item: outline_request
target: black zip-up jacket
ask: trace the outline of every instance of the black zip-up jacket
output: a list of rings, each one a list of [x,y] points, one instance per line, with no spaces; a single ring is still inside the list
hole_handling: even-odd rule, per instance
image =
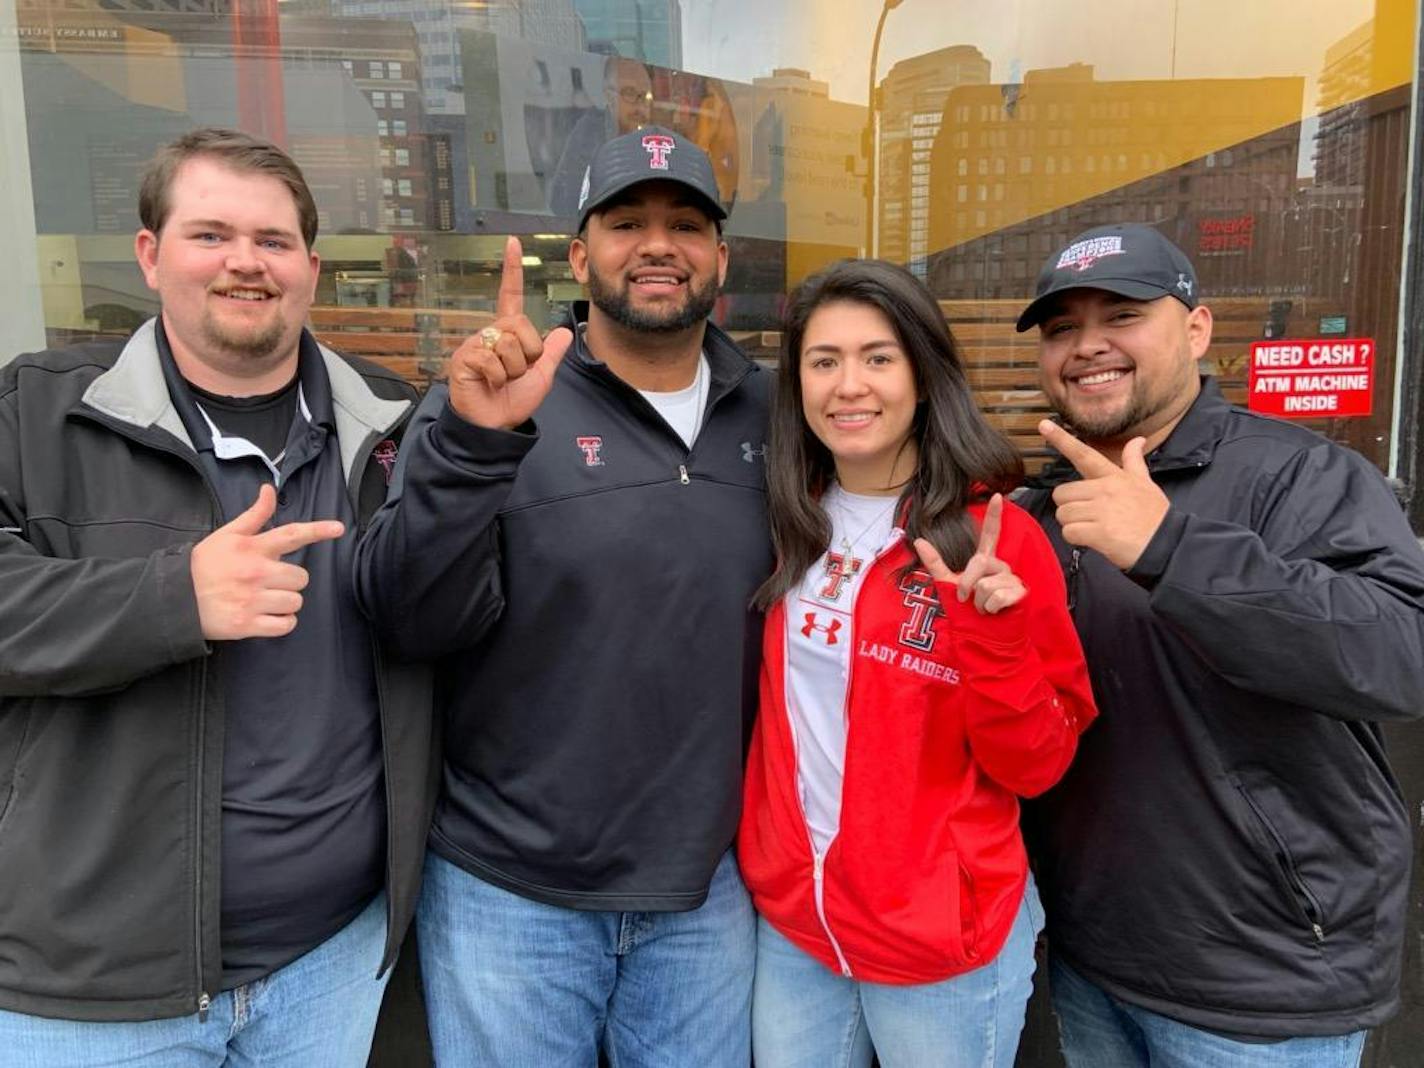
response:
[[[1202,1028],[1263,1037],[1340,1034],[1377,1025],[1397,1009],[1411,851],[1411,824],[1375,721],[1417,718],[1424,710],[1424,556],[1385,480],[1362,457],[1305,429],[1227,405],[1212,379],[1204,379],[1201,396],[1147,463],[1172,506],[1138,562],[1125,574],[1096,553],[1067,546],[1055,521],[1050,487],[1077,475],[1060,461],[1019,502],[1042,521],[1060,556],[1101,715],[1060,785],[1025,808],[1053,949],[1072,967],[1119,998]]]
[[[222,969],[219,908],[224,718],[220,686],[213,683],[224,648],[203,639],[189,564],[191,546],[220,525],[219,509],[165,386],[150,320],[125,343],[94,343],[19,357],[0,370],[0,1008],[42,1016],[99,1021],[155,1019],[201,1011],[220,988]],[[414,908],[438,768],[428,668],[402,662],[376,650],[387,804],[388,931],[383,970],[392,963]],[[322,350],[332,391],[341,457],[356,514],[364,521],[384,502],[390,450],[414,407],[411,387],[379,368]]]
[[[528,898],[565,907],[606,910],[685,910],[703,902],[713,869],[737,831],[745,736],[754,711],[760,623],[749,602],[772,563],[765,507],[764,458],[769,377],[710,324],[704,344],[712,375],[703,425],[691,451],[642,396],[586,351],[579,332],[531,426],[508,432],[475,427],[453,413],[443,386],[429,394],[409,431],[389,500],[358,547],[358,598],[385,637],[409,655],[445,656],[436,689],[445,717],[445,772],[430,847],[481,879]]]

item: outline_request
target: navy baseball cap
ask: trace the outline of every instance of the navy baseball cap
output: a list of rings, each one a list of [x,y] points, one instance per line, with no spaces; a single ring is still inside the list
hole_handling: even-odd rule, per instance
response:
[[[1054,295],[1073,288],[1096,288],[1136,300],[1152,300],[1171,295],[1190,309],[1197,306],[1197,281],[1193,266],[1182,251],[1156,229],[1142,224],[1114,224],[1093,228],[1077,236],[1065,247],[1049,257],[1038,276],[1035,298],[1017,319],[1016,330],[1021,333],[1041,322]]]
[[[629,187],[649,180],[664,180],[682,184],[700,195],[709,216],[719,222],[728,216],[721,204],[712,164],[706,153],[692,141],[663,127],[647,126],[612,139],[599,146],[586,170],[578,202],[580,231],[592,213]]]

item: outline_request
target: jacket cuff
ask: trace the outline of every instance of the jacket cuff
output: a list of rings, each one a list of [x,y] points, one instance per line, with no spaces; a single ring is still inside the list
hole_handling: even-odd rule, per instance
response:
[[[1170,506],[1140,557],[1125,573],[1129,579],[1146,589],[1152,590],[1165,572],[1175,551],[1183,536],[1188,522],[1188,515]]]
[[[203,634],[191,569],[192,545],[182,545],[160,553],[155,563],[158,597],[156,620],[162,629],[169,662],[175,664],[207,655],[212,651]]]
[[[945,605],[955,626],[956,641],[961,644],[983,645],[1000,650],[1017,650],[1028,643],[1028,613],[1026,609],[1027,598],[995,614],[983,614],[978,611],[971,600],[961,603],[957,599],[957,585],[945,582],[936,584],[941,603]]]
[[[531,418],[514,430],[481,427],[467,421],[456,412],[447,400],[436,419],[431,431],[431,442],[442,455],[458,465],[479,470],[489,468],[497,470],[516,466],[538,441],[537,427]]]

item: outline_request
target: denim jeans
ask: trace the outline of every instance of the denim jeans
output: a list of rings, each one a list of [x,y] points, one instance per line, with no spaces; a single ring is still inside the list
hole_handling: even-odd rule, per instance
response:
[[[753,1004],[753,1049],[757,1068],[868,1068],[874,1052],[882,1068],[1012,1068],[1032,987],[1035,942],[1044,918],[1031,875],[1019,911],[1004,947],[990,963],[940,982],[910,985],[881,984],[845,978],[801,951],[764,920],[759,921],[756,976]]]
[[[178,1018],[133,1022],[94,1022],[53,1019],[0,1010],[0,1064],[7,1068],[156,1068],[362,1068],[367,1062],[380,1003],[389,973],[377,979],[386,936],[385,894],[381,894],[343,929],[306,954],[265,977],[214,996],[204,1021],[196,1013]]]
[[[1200,1029],[1117,999],[1058,960],[1050,958],[1050,989],[1065,1058],[1070,1068],[1265,1068],[1358,1068],[1367,1032],[1325,1037],[1308,1036],[1261,1043],[1238,1041]]]
[[[681,912],[584,911],[537,903],[489,884],[432,853],[428,855],[417,921],[421,964],[433,1047],[437,1065],[487,1065],[502,1068],[595,1068],[601,1047],[613,1068],[746,1068],[749,1060],[749,1005],[755,953],[754,913],[730,851],[717,865],[705,903],[698,909]]]

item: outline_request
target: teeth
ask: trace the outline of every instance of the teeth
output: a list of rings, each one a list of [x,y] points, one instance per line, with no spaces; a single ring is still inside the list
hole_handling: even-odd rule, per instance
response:
[[[258,301],[268,299],[269,294],[261,291],[239,290],[230,290],[225,295],[231,298],[250,301]]]
[[[1088,386],[1107,383],[1125,376],[1127,372],[1120,370],[1109,370],[1077,378],[1077,384]]]
[[[832,421],[839,424],[843,424],[860,425],[870,421],[873,417],[874,413],[866,412],[857,412],[853,413],[845,413],[837,414],[832,416]]]

